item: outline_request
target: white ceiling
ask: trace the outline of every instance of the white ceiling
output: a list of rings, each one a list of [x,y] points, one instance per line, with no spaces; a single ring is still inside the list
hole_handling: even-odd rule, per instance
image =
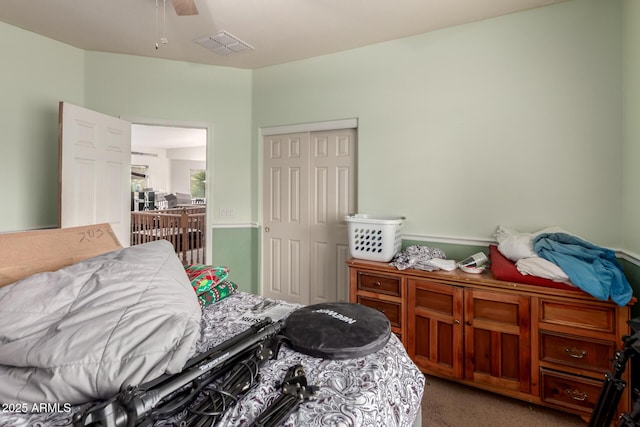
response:
[[[163,31],[163,0],[158,0],[158,29],[156,33],[156,0],[0,0],[0,21],[25,29],[85,50],[128,54],[224,66],[252,69],[345,50],[533,8],[561,2],[567,0],[195,0],[200,14],[195,16],[176,16],[171,0],[166,0],[166,24]],[[202,37],[212,35],[225,30],[256,49],[228,56],[220,56],[193,41]],[[168,44],[162,44],[159,39],[164,36],[168,39]]]

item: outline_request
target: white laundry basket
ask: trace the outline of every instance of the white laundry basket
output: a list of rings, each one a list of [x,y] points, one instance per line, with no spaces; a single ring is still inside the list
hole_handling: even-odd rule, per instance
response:
[[[405,217],[379,217],[362,214],[349,214],[343,219],[347,222],[349,246],[351,256],[355,258],[377,261],[386,262],[390,261],[401,249],[402,240],[400,234]]]

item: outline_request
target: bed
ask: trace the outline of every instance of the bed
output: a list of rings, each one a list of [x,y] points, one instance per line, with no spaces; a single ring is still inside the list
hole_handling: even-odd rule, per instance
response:
[[[260,382],[235,405],[230,408],[218,425],[230,426],[249,425],[281,392],[276,386],[293,364],[303,364],[309,383],[319,387],[315,400],[305,402],[281,425],[288,426],[403,426],[420,425],[420,405],[425,383],[424,376],[410,359],[398,338],[393,333],[382,350],[367,356],[349,360],[332,360],[316,358],[296,352],[284,344],[276,359],[268,361],[261,370]],[[72,271],[80,265],[94,265],[98,272],[103,270],[99,265],[120,262],[133,265],[146,276],[145,269],[168,264],[171,272],[183,267],[168,242],[152,244],[154,251],[137,265],[133,262],[138,255],[120,260],[122,251],[108,224],[59,230],[50,230],[0,235],[0,313],[15,310],[15,303],[8,308],[2,304],[4,294],[17,294],[15,280],[20,284],[35,280],[50,271]],[[151,372],[138,375],[135,381],[144,381],[159,373],[158,368],[170,373],[176,370],[175,363],[187,358],[179,348],[192,350],[188,357],[204,352],[247,329],[246,314],[264,298],[249,293],[239,292],[201,309],[194,294],[192,302],[166,305],[175,311],[182,324],[178,326],[179,334],[162,333],[162,340],[152,340],[154,345],[164,345],[163,340],[181,343],[171,345],[171,357],[160,357]],[[63,426],[72,424],[73,413],[84,411],[100,399],[83,402],[82,395],[94,390],[91,386],[77,398],[59,401],[38,402],[37,394],[22,402],[1,400],[0,426]],[[17,329],[0,322],[0,341],[11,344]],[[169,272],[168,286],[180,282],[179,287],[189,280]],[[157,421],[156,426],[179,424],[182,414],[175,417]],[[101,381],[92,370],[79,372],[95,382]],[[0,377],[4,375],[16,368],[0,365]],[[102,398],[109,396],[109,389],[101,389]],[[48,286],[37,281],[28,286]],[[128,288],[122,293],[133,292],[137,286]],[[152,289],[161,280],[154,278]],[[194,320],[198,329],[193,335]],[[91,332],[92,339],[100,333]],[[18,412],[10,409],[27,408]],[[90,277],[101,277],[96,272]],[[76,331],[69,336],[78,336]],[[67,344],[73,346],[71,339]]]

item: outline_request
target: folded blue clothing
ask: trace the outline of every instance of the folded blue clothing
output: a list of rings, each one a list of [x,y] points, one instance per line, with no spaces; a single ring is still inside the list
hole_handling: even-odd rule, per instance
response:
[[[586,292],[601,300],[608,300],[609,298],[621,307],[625,305],[632,299],[633,291],[622,270],[621,266],[612,250],[596,246],[591,243],[566,233],[543,233],[533,239],[533,249],[541,257],[558,265],[568,276],[571,282]]]

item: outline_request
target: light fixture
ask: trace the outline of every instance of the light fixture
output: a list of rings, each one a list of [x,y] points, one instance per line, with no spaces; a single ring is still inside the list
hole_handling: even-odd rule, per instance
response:
[[[166,0],[162,0],[163,2],[163,21],[162,36],[160,39],[160,43],[164,44],[168,44],[168,40],[166,37]],[[159,0],[156,0],[155,21],[155,39],[158,40],[158,18]],[[155,46],[155,50],[159,49],[159,45],[156,40]]]

